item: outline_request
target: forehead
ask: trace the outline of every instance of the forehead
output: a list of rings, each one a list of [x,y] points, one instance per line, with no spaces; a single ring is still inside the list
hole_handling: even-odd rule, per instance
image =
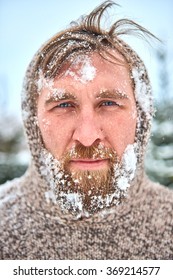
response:
[[[106,69],[105,74],[109,74],[110,70],[112,69],[115,71],[119,71],[125,69],[128,71],[128,65],[124,57],[117,51],[108,49],[109,50],[104,52],[98,53],[97,51],[88,53],[81,54],[79,53],[71,56],[66,63],[64,63],[57,77],[63,75],[68,76],[70,73],[72,78],[74,73],[75,74],[82,77],[81,82],[86,83],[84,82],[90,81],[94,78],[96,73],[96,68],[97,70],[98,74],[102,71]]]
[[[101,55],[96,52],[85,54],[79,54],[73,58],[71,57],[70,61],[64,64],[57,76],[52,80],[41,77],[38,82],[38,87],[41,91],[48,91],[50,95],[54,89],[63,89],[69,92],[76,92],[85,91],[88,89],[93,92],[93,91],[103,89],[112,89],[116,88],[122,91],[127,91],[131,86],[131,81],[129,68],[127,63],[121,54],[115,51],[112,51],[112,55],[116,58],[114,59],[109,56],[103,58]]]

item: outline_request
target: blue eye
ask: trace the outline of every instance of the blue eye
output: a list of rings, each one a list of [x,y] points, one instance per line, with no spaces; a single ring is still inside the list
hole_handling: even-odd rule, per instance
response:
[[[102,104],[102,106],[119,106],[119,104],[115,103],[117,102],[109,101],[104,101]]]
[[[59,108],[63,108],[72,107],[72,104],[68,102],[64,102],[56,106]]]

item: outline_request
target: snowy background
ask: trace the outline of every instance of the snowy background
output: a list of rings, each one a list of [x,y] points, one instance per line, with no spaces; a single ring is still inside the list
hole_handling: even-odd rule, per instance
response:
[[[25,70],[33,55],[44,41],[48,39],[57,32],[67,27],[71,21],[78,19],[83,14],[89,13],[96,6],[104,2],[99,0],[88,0],[86,1],[76,0],[0,0],[0,104],[0,183],[22,173],[26,167],[29,160],[29,157],[21,129],[20,94]],[[153,180],[158,180],[168,186],[173,186],[173,87],[173,34],[172,29],[173,21],[172,17],[173,5],[173,0],[116,0],[122,6],[115,9],[116,19],[127,17],[139,23],[148,29],[162,40],[163,44],[156,42],[151,42],[151,47],[141,40],[135,38],[131,39],[123,37],[138,53],[143,59],[148,69],[158,110],[153,128],[153,137],[150,146],[150,152],[147,158],[146,165],[147,172]]]

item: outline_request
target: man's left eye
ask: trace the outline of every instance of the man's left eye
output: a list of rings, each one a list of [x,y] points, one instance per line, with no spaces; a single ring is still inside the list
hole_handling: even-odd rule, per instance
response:
[[[104,101],[104,103],[103,101],[101,105],[104,106],[119,106],[119,104],[113,101]]]

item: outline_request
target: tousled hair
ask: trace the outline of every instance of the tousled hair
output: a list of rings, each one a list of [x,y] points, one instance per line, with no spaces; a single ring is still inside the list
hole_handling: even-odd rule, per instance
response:
[[[113,49],[120,53],[124,57],[126,61],[130,66],[134,66],[137,61],[136,57],[134,59],[134,53],[129,46],[120,39],[120,36],[126,34],[136,34],[139,36],[148,37],[146,36],[157,38],[147,30],[133,21],[128,19],[121,19],[112,24],[108,30],[102,28],[102,22],[105,12],[114,5],[118,5],[112,1],[109,0],[104,2],[96,8],[88,15],[84,16],[79,20],[75,22],[72,22],[70,27],[62,32],[58,33],[53,37],[40,49],[38,58],[35,66],[37,75],[41,69],[43,74],[47,78],[54,78],[58,73],[64,63],[71,58],[73,59],[76,56],[81,53],[85,53],[93,51],[96,51],[103,57],[110,60],[111,62],[122,63],[124,61],[115,56],[110,50]]]
[[[22,100],[22,109],[25,128],[35,166],[40,170],[40,148],[44,145],[41,133],[38,124],[38,116],[37,107],[39,98],[40,90],[39,90],[42,79],[48,81],[63,73],[63,66],[68,66],[80,54],[96,52],[106,59],[114,63],[119,63],[129,67],[129,72],[134,88],[134,95],[136,100],[137,114],[136,134],[135,136],[136,152],[138,156],[138,163],[143,165],[144,151],[148,142],[149,135],[151,124],[151,120],[153,112],[152,93],[148,74],[145,65],[133,49],[121,39],[121,35],[134,33],[145,37],[149,36],[155,38],[150,32],[134,22],[127,19],[122,19],[115,22],[108,29],[102,28],[102,22],[104,15],[108,9],[117,4],[111,1],[105,1],[88,15],[83,17],[75,23],[73,22],[69,28],[58,33],[42,46],[35,55],[29,65],[24,80]]]

